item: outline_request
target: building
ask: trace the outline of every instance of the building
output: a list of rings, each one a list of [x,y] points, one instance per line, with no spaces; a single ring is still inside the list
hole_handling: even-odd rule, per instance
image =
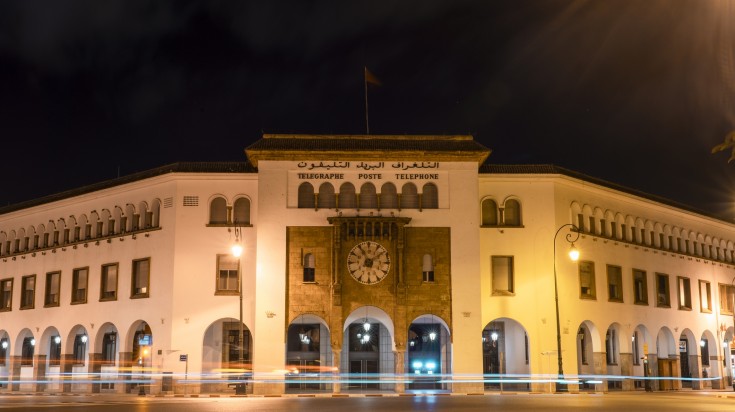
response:
[[[248,393],[265,394],[295,391],[326,391],[435,389],[469,393],[498,389],[554,391],[548,380],[562,372],[570,391],[655,389],[726,387],[732,380],[735,226],[681,205],[554,166],[488,164],[489,150],[468,136],[358,136],[266,135],[247,149],[247,162],[175,164],[0,209],[0,391],[127,392],[227,392],[245,377]],[[578,263],[565,258],[572,241],[582,255]],[[241,257],[229,252],[233,242],[244,248]],[[646,380],[647,375],[671,379]]]

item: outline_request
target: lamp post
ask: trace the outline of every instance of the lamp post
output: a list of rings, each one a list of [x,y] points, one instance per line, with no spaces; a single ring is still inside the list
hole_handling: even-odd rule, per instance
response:
[[[239,368],[243,368],[244,360],[243,352],[244,338],[243,315],[243,294],[240,258],[244,249],[240,243],[240,239],[241,233],[236,221],[235,226],[235,243],[232,245],[231,250],[233,257],[237,258],[237,269],[239,298],[239,315],[238,362]],[[235,387],[237,396],[245,394],[245,386],[244,382],[238,382]],[[244,373],[238,376],[239,380],[244,380]]]
[[[557,237],[563,228],[570,227],[571,233],[565,234],[565,240],[572,245],[568,254],[572,261],[577,261],[579,257],[579,252],[574,245],[574,242],[578,240],[579,236],[579,228],[573,224],[569,223],[563,225],[557,229],[554,238],[554,252],[553,257],[555,304],[556,320],[557,355],[558,365],[558,377],[556,383],[556,392],[564,392],[568,391],[567,385],[563,382],[564,378],[560,325],[559,304],[558,289],[556,262],[556,245]]]
[[[734,328],[733,332],[733,340],[735,340],[735,290],[733,290],[732,297],[733,295],[733,304],[732,308],[733,316],[733,324]],[[731,285],[732,289],[731,290],[735,288],[735,276],[731,281]],[[732,383],[733,389],[734,392],[735,390],[735,376],[733,376],[732,379],[733,385]],[[730,355],[730,358],[732,359],[731,353],[731,352],[728,346],[727,350],[726,355]],[[732,360],[731,361],[731,372],[732,370]],[[730,375],[735,375],[735,374],[730,373],[732,374]]]

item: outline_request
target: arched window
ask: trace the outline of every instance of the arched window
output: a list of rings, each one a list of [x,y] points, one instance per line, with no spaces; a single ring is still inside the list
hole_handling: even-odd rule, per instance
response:
[[[368,182],[362,185],[360,189],[359,202],[359,209],[377,209],[377,199],[376,188],[372,183]]]
[[[438,209],[438,191],[437,186],[433,183],[427,183],[423,186],[422,193],[422,209]]]
[[[341,209],[353,209],[357,207],[355,188],[352,183],[347,182],[340,185],[340,191],[338,197],[338,207]]]
[[[240,225],[246,225],[250,224],[250,203],[249,199],[245,198],[238,198],[235,202],[233,208],[233,223]]]
[[[431,254],[425,254],[423,257],[422,268],[423,282],[434,282],[434,267],[433,258]]]
[[[315,282],[315,258],[313,254],[309,253],[304,256],[303,263],[303,282]]]
[[[490,199],[485,199],[482,203],[482,226],[498,226],[498,208],[497,204],[494,200]]]
[[[514,199],[510,199],[505,202],[504,215],[504,225],[509,226],[521,226],[521,212],[520,203]]]
[[[313,209],[315,207],[314,189],[312,183],[304,182],[299,185],[298,192],[298,208],[308,208]]]
[[[407,183],[403,185],[400,200],[400,209],[418,209],[418,195],[416,186],[412,183]]]
[[[218,197],[213,199],[210,205],[210,224],[227,224],[227,209],[226,200],[222,197]]]
[[[336,207],[336,201],[334,191],[334,187],[329,183],[326,182],[321,184],[319,188],[318,199],[318,207],[321,209],[332,209]]]
[[[396,187],[393,183],[388,182],[382,185],[381,190],[379,201],[379,207],[382,209],[398,209],[398,199]]]

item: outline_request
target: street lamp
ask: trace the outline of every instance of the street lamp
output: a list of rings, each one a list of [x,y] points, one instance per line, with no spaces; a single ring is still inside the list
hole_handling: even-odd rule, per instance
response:
[[[244,343],[243,310],[243,291],[240,258],[244,249],[241,244],[241,230],[235,221],[234,233],[235,231],[235,241],[231,248],[231,252],[233,257],[237,258],[237,269],[239,296],[239,328],[238,367],[242,369],[244,364],[244,351],[243,347]],[[238,382],[235,387],[236,391],[236,394],[241,395],[245,394],[245,387],[244,382]],[[244,373],[238,377],[240,380],[244,379]]]
[[[570,227],[571,231],[565,235],[565,240],[571,244],[569,252],[569,256],[572,261],[577,261],[579,257],[579,250],[574,246],[574,242],[578,240],[580,233],[579,228],[573,224],[569,223],[563,225],[557,229],[554,238],[554,253],[553,257],[554,281],[555,300],[556,322],[557,353],[558,363],[558,377],[556,383],[556,392],[568,392],[567,384],[563,382],[564,378],[561,340],[559,308],[558,287],[556,265],[556,242],[558,234],[566,227]]]

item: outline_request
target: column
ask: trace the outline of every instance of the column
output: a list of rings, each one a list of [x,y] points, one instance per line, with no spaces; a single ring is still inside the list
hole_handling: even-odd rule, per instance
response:
[[[332,386],[333,388],[333,393],[337,394],[341,393],[340,373],[341,369],[341,345],[332,344],[332,364],[336,369],[332,376],[333,382]]]
[[[99,382],[101,378],[101,369],[102,353],[89,353],[89,359],[90,365],[88,369],[92,376],[91,393],[100,393],[101,389],[101,386]]]
[[[10,372],[8,378],[8,384],[10,391],[20,391],[20,378],[22,358],[21,356],[9,356],[10,366]]]
[[[607,359],[606,352],[594,352],[592,357],[594,369],[594,374],[602,376],[607,374]],[[595,385],[595,392],[607,392],[607,379],[601,379],[601,383]]]
[[[405,349],[394,351],[395,375],[396,382],[395,387],[395,392],[400,394],[401,393],[405,393],[405,383],[404,379],[405,371],[405,356],[406,352]]]
[[[46,355],[34,355],[34,369],[33,373],[34,385],[34,392],[44,392],[46,389],[46,370],[47,366],[46,361]]]
[[[620,353],[621,375],[626,376],[633,376],[633,365],[634,361],[632,353]],[[631,391],[635,390],[635,379],[624,379],[622,382],[622,391]]]
[[[71,392],[72,384],[72,380],[71,376],[73,365],[75,360],[73,354],[62,354],[60,361],[60,375],[62,390],[62,392],[67,393]]]

